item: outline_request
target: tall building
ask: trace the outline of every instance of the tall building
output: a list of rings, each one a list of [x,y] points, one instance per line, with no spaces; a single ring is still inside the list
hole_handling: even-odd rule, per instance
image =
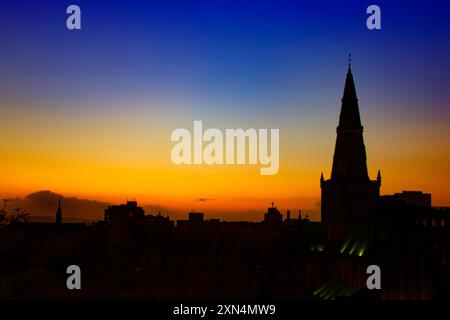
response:
[[[267,214],[266,212],[264,215],[264,223],[273,225],[274,224],[281,224],[282,222],[282,215],[279,210],[275,207],[273,202],[272,201],[272,206],[268,208]]]
[[[105,210],[105,216],[104,220],[108,223],[127,223],[133,221],[137,219],[141,219],[145,216],[143,208],[138,206],[136,201],[127,201],[127,203],[125,204],[108,206]]]
[[[366,152],[363,137],[363,127],[361,123],[357,96],[351,68],[349,63],[342,101],[332,168],[331,179],[325,180],[321,175],[321,220],[325,224],[327,239],[336,241],[340,241],[345,238],[351,225],[355,223],[372,222],[375,217],[375,212],[380,193],[381,177],[379,170],[377,180],[370,180],[366,160]]]

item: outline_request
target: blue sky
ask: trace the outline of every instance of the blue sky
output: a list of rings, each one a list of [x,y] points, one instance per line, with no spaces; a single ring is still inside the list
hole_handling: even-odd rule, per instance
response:
[[[270,101],[282,102],[287,108],[301,100],[304,105],[317,100],[317,91],[340,94],[347,55],[351,52],[358,79],[374,92],[400,99],[409,108],[427,99],[435,99],[434,107],[440,112],[448,99],[450,45],[448,40],[449,22],[449,6],[438,1],[388,1],[376,2],[382,8],[382,31],[370,31],[365,28],[365,10],[369,2],[363,1],[316,1],[309,3],[296,1],[57,1],[4,1],[0,7],[2,49],[0,53],[1,62],[0,91],[3,99],[40,101],[47,105],[69,106],[79,99],[81,104],[98,102],[123,101],[127,99],[167,101],[176,98],[195,103],[223,100],[230,106],[246,104],[250,108],[272,108]],[[73,2],[82,8],[82,30],[71,32],[65,28],[65,7]]]

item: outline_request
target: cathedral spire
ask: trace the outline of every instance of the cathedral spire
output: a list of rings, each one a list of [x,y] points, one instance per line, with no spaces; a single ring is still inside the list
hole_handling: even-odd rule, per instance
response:
[[[349,54],[349,62],[342,101],[333,160],[331,178],[325,181],[321,175],[320,183],[321,187],[321,220],[325,227],[327,239],[337,243],[345,241],[351,233],[352,226],[361,223],[372,223],[377,220],[377,204],[380,198],[381,175],[380,171],[376,180],[369,179],[366,161],[366,154],[357,96],[351,68],[351,58]]]
[[[338,131],[349,130],[362,130],[361,122],[360,118],[358,102],[353,76],[349,64],[349,68],[347,73],[343,96],[339,121]]]
[[[346,181],[368,181],[368,176],[366,160],[366,153],[363,138],[363,129],[360,118],[358,102],[355,85],[352,73],[350,68],[351,56],[349,56],[349,67],[346,78],[340,113],[339,122],[337,129],[337,136],[331,177],[333,180]]]

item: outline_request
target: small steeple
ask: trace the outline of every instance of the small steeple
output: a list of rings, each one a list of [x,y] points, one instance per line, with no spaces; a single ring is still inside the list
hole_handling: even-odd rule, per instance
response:
[[[61,200],[61,196],[59,196],[58,205],[58,207],[56,213],[56,218],[55,223],[57,224],[61,224],[62,222],[62,217]]]
[[[380,170],[378,170],[377,179],[378,185],[381,186],[381,175]]]

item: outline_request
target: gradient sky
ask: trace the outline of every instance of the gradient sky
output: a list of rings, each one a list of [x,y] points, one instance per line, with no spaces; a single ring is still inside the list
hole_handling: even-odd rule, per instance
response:
[[[314,1],[310,3],[282,1],[19,1],[1,1],[0,8],[0,171],[0,197],[23,196],[36,190],[51,190],[65,195],[115,202],[133,198],[144,204],[157,204],[172,210],[203,210],[207,215],[234,219],[259,219],[272,200],[283,210],[300,208],[316,219],[320,197],[319,177],[323,170],[326,179],[330,175],[335,136],[347,64],[347,54],[351,52],[368,157],[369,174],[374,179],[379,168],[383,176],[382,195],[411,189],[433,193],[433,205],[450,205],[450,40],[450,4],[442,1]],[[177,128],[192,128],[193,120],[203,120],[204,128],[280,128],[280,170],[276,176],[259,176],[259,166],[176,166],[171,163],[171,131]],[[66,27],[66,7],[71,4],[80,5],[82,13],[82,31],[69,31]],[[382,30],[370,31],[365,27],[366,7],[378,3],[382,13]],[[197,201],[201,198],[214,199],[209,201]]]

